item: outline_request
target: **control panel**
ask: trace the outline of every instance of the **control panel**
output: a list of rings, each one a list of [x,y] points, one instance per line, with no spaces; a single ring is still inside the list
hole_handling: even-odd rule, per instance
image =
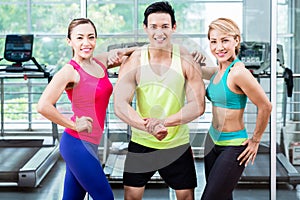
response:
[[[241,49],[239,54],[239,58],[245,65],[253,74],[259,74],[266,70],[266,69],[270,67],[270,44],[265,42],[242,42],[241,45]]]
[[[261,42],[250,41],[246,42],[242,42],[241,44],[241,48],[240,52],[238,56],[239,58],[252,73],[256,75],[266,72],[270,66],[270,54],[271,52],[270,43],[265,42]],[[280,66],[284,67],[284,65],[283,46],[279,44],[277,44],[277,62],[278,60]]]
[[[32,56],[33,40],[33,35],[8,35],[6,36],[5,47],[4,58],[8,61],[19,63],[23,62],[28,61],[30,60]]]

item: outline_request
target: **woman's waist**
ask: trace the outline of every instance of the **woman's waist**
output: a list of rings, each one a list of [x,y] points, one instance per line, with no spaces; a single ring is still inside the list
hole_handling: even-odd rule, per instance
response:
[[[239,131],[245,129],[245,128],[243,120],[236,119],[234,120],[226,120],[226,119],[221,121],[213,119],[212,123],[212,127],[217,130],[221,132],[234,132]]]
[[[69,128],[65,128],[65,132],[74,137],[85,141],[90,142],[94,144],[99,145],[100,142],[103,134],[103,129],[92,129],[94,130],[90,133],[84,132],[78,132],[74,130]]]
[[[213,109],[213,116],[212,123],[213,127],[219,131],[224,132],[238,131],[244,129],[243,110],[239,110],[221,109],[223,110],[217,109]]]
[[[214,116],[219,116],[223,118],[229,118],[227,119],[234,118],[242,118],[244,114],[244,109],[234,109],[219,107],[216,106],[212,106],[212,112]]]

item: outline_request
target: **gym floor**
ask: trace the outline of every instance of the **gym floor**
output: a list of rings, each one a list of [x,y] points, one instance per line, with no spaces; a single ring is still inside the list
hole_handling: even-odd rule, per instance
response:
[[[61,158],[55,165],[50,172],[37,188],[16,188],[0,187],[0,200],[57,200],[61,199],[62,195],[63,188],[64,168],[64,161]],[[270,200],[270,195],[269,186],[260,184],[239,184],[234,193],[234,199],[241,200]],[[147,187],[143,199],[148,200],[176,200],[175,196],[174,191],[170,190],[167,186],[160,184],[152,184]],[[277,186],[276,198],[280,200],[282,199],[295,200],[300,200],[300,185],[295,188],[287,184],[281,184]],[[196,165],[198,177],[198,186],[195,191],[195,198],[196,200],[200,199],[201,194],[203,190],[205,182],[203,171],[203,160],[196,160]],[[120,184],[112,184],[112,187],[116,200],[122,200],[124,195],[122,185]]]

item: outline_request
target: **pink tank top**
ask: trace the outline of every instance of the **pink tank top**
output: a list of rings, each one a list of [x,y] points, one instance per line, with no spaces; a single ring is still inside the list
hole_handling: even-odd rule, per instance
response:
[[[79,133],[69,128],[65,128],[65,131],[74,137],[98,145],[100,142],[103,134],[105,117],[106,115],[106,109],[108,105],[110,96],[112,92],[113,88],[108,76],[105,66],[98,60],[94,59],[103,69],[105,73],[104,77],[100,78],[97,78],[91,75],[86,72],[73,60],[69,62],[80,75],[80,81],[74,88],[66,90],[68,97],[72,104],[73,115],[70,120],[75,121],[76,117],[87,116],[93,118],[92,129],[92,133],[82,132]]]

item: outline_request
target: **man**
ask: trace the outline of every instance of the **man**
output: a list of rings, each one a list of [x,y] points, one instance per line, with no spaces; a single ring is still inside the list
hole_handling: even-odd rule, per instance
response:
[[[176,29],[176,24],[174,11],[168,2],[156,2],[147,7],[144,14],[144,29],[148,36],[150,44],[141,48],[136,50],[122,65],[119,73],[119,78],[115,87],[114,98],[115,112],[117,116],[132,127],[132,134],[125,163],[123,178],[125,194],[125,200],[142,199],[146,184],[157,170],[165,182],[176,191],[177,200],[186,199],[194,199],[194,189],[197,185],[195,167],[189,139],[189,130],[186,124],[203,114],[205,107],[205,90],[200,68],[186,49],[171,43],[171,37]],[[136,97],[136,110],[130,105],[135,93]]]

